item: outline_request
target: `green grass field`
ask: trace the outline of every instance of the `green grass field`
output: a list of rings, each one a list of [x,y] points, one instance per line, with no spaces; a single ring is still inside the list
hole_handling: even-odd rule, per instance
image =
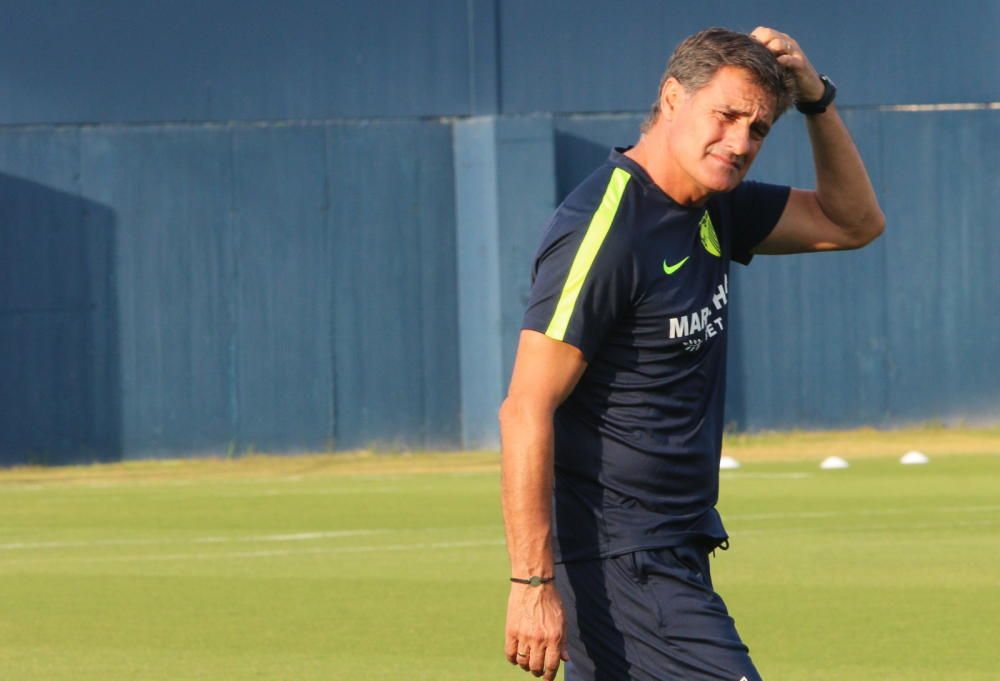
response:
[[[0,472],[0,678],[5,681],[236,680],[495,680],[533,677],[509,666],[500,655],[507,571],[498,501],[498,468],[495,454],[403,456],[330,456],[140,463],[56,469],[17,469]],[[930,466],[902,467],[896,442],[862,450],[847,471],[819,471],[815,445],[798,447],[796,437],[734,439],[727,452],[749,460],[740,471],[724,473],[722,511],[734,540],[713,562],[717,587],[727,600],[760,669],[768,681],[983,680],[1000,678],[995,650],[1000,598],[1000,439],[994,431],[973,455],[934,451]]]

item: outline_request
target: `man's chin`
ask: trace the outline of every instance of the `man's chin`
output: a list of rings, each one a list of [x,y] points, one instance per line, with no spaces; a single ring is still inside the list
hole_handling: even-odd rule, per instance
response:
[[[723,193],[731,191],[737,187],[742,180],[742,174],[734,172],[726,177],[712,177],[704,186],[712,193]]]

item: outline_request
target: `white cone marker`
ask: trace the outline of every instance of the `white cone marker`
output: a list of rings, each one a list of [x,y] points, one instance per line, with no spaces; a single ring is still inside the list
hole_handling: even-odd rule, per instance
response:
[[[724,455],[720,459],[720,464],[719,466],[720,470],[732,470],[740,468],[741,464],[733,457]]]
[[[900,463],[904,465],[920,465],[929,463],[929,458],[921,452],[913,450],[908,452],[901,457]]]
[[[840,469],[845,469],[849,467],[848,462],[843,458],[836,456],[832,456],[823,460],[820,465],[820,468],[825,470]]]

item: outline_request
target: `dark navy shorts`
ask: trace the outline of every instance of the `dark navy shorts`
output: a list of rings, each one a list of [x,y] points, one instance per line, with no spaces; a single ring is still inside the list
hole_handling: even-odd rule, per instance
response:
[[[556,584],[564,601],[570,661],[566,666],[566,681],[761,681],[721,597],[713,590],[708,561],[708,550],[698,546],[684,546],[638,551],[611,558],[577,561],[556,565]]]

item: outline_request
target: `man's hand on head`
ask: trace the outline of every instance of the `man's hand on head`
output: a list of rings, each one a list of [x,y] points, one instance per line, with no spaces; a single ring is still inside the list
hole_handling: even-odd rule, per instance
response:
[[[753,253],[768,254],[800,253],[861,248],[880,235],[885,227],[885,219],[864,165],[846,127],[836,111],[823,109],[819,111],[804,111],[816,173],[816,190],[792,189],[782,215],[769,235],[754,248]],[[749,35],[771,50],[779,64],[789,69],[793,79],[794,97],[797,103],[805,104],[818,102],[824,98],[826,86],[796,41],[786,34],[767,27],[758,27]]]
[[[757,27],[750,35],[766,46],[776,57],[778,62],[789,69],[793,73],[795,84],[794,100],[802,102],[811,102],[818,101],[823,96],[824,86],[817,71],[811,64],[797,42],[788,35],[768,27]]]

